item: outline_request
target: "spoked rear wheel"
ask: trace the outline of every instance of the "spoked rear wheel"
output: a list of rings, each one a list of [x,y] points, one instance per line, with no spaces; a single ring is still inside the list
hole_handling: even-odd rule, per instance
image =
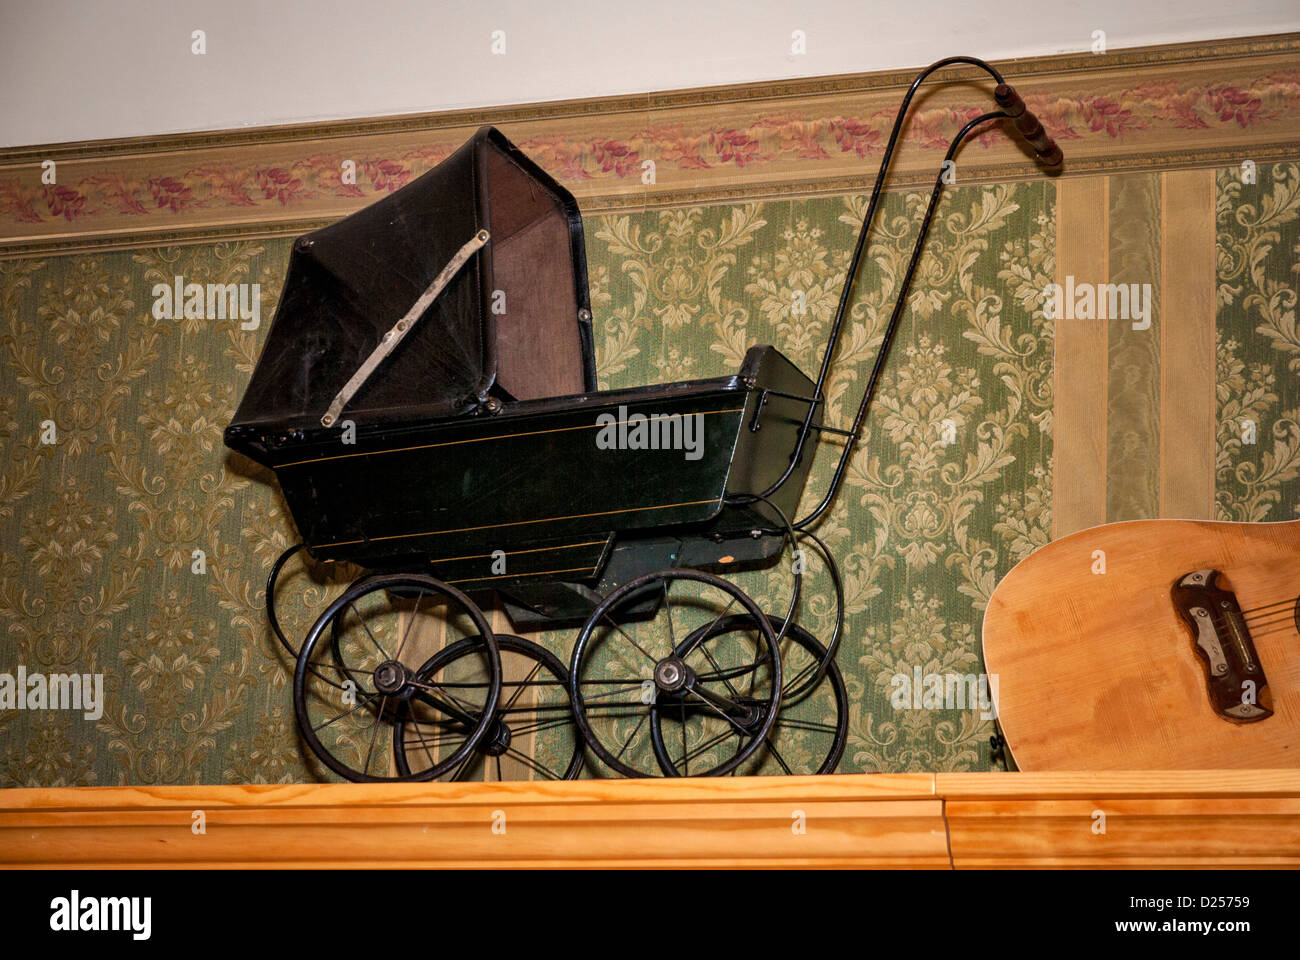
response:
[[[568,696],[568,670],[555,654],[536,643],[513,635],[498,634],[496,638],[501,658],[501,694],[492,724],[474,750],[443,779],[477,781],[548,779],[576,779],[582,768],[585,743],[576,726]],[[463,724],[441,712],[417,695],[404,703],[394,724],[394,761],[400,775],[410,776],[413,768],[434,765],[445,752],[463,738]],[[435,653],[415,675],[420,685],[437,685],[438,689],[463,701],[482,702],[489,687],[477,638],[468,638]]]
[[[569,688],[575,719],[590,748],[611,770],[628,777],[665,776],[652,740],[664,714],[679,717],[677,733],[695,759],[688,775],[717,776],[736,770],[761,748],[775,722],[782,692],[782,664],[773,627],[751,598],[729,581],[701,571],[682,569],[648,574],[620,586],[598,606],[579,634],[571,659]],[[748,616],[747,626],[738,625],[728,633],[726,644],[682,642],[690,636],[714,637],[713,628],[734,611]],[[651,619],[634,619],[634,610],[657,596],[659,606]]]
[[[806,630],[791,622],[779,646],[784,679],[781,706],[762,747],[731,774],[756,775],[796,775],[833,773],[842,756],[848,732],[848,697],[840,671],[823,645]],[[682,735],[682,715],[668,708],[653,713],[652,744],[665,776],[698,775],[704,755],[714,746],[706,741],[697,743]],[[734,632],[751,630],[754,622],[748,613],[732,614],[693,632],[682,641],[677,655],[687,657],[694,651],[704,652],[728,646]],[[735,678],[719,675],[725,686],[740,694]],[[796,698],[790,695],[816,680],[818,671],[823,671],[822,679]],[[779,630],[784,618],[770,616],[766,617],[773,630]]]
[[[458,589],[422,574],[389,574],[365,578],[349,588],[316,620],[300,650],[294,677],[294,706],[300,733],[312,752],[336,774],[353,781],[433,780],[453,770],[470,756],[491,725],[501,691],[501,665],[496,639],[480,609]],[[455,733],[442,750],[424,762],[411,761],[406,772],[396,769],[392,759],[392,724],[416,697],[428,715],[440,716]],[[443,687],[438,676],[418,676],[428,658],[428,644],[441,640],[444,647],[471,640],[464,654],[483,678],[472,700],[462,688]]]

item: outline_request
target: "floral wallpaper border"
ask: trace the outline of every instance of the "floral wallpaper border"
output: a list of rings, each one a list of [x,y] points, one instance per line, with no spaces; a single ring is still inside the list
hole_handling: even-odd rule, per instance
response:
[[[0,247],[32,254],[43,242],[103,237],[129,246],[131,235],[170,230],[180,240],[185,231],[338,217],[402,186],[449,155],[481,122],[496,122],[528,153],[574,191],[589,212],[610,206],[675,204],[688,192],[692,202],[743,199],[739,193],[808,192],[850,192],[881,154],[903,89],[892,74],[761,85],[728,96],[709,90],[547,107],[439,114],[390,122],[362,121],[252,131],[228,146],[212,135],[151,141],[22,148],[0,151]],[[1115,51],[1083,62],[1077,55],[1027,59],[1005,69],[1067,153],[1067,174],[1124,161],[1149,166],[1154,157],[1186,165],[1202,154],[1220,164],[1234,150],[1261,162],[1277,158],[1282,145],[1300,137],[1300,34],[1257,39]],[[899,186],[928,179],[953,127],[979,113],[969,89],[959,86],[924,97],[906,128],[896,169]],[[990,129],[969,144],[961,159],[967,180],[1012,179],[1038,175],[1031,160],[1003,132]]]

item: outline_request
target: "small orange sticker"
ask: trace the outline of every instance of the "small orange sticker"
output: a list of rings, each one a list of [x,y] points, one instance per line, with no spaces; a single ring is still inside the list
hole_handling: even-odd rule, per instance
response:
[[[734,561],[734,556],[728,555],[720,558],[719,562],[725,564],[730,563]]]

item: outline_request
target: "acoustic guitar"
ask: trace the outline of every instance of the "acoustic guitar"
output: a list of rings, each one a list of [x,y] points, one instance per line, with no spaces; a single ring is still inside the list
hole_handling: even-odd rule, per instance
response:
[[[1300,522],[1253,523],[1146,520],[1108,524],[1080,531],[1041,547],[1014,567],[993,591],[983,624],[983,652],[1002,736],[1014,762],[1021,770],[1283,768],[1300,766]]]

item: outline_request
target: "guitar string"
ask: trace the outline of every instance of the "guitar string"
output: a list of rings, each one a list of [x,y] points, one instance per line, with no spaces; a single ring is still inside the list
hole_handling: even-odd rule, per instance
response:
[[[1296,617],[1296,610],[1276,604],[1268,604],[1274,609],[1258,606],[1254,610],[1265,610],[1265,613],[1259,613],[1253,617],[1247,617],[1247,610],[1224,610],[1219,607],[1212,607],[1213,617],[1226,619],[1235,615],[1236,619],[1246,627],[1267,626],[1271,623],[1278,623],[1289,622]],[[1288,604],[1293,601],[1288,600],[1283,603]]]
[[[1273,619],[1279,616],[1290,618],[1296,616],[1296,611],[1290,608],[1284,607],[1278,609],[1257,614],[1250,616],[1241,616],[1242,621],[1246,623],[1254,623]]]
[[[1253,656],[1251,650],[1247,649],[1247,644],[1252,643],[1253,633],[1247,629],[1231,629],[1228,619],[1228,611],[1218,611],[1211,614],[1211,621],[1220,640],[1229,640],[1249,667],[1253,661],[1257,665],[1258,659],[1257,655]]]
[[[1266,610],[1283,605],[1293,604],[1300,600],[1300,596],[1295,596],[1268,603],[1252,608],[1240,611],[1243,616],[1249,614]]]
[[[1288,633],[1294,629],[1298,629],[1295,617],[1291,610],[1280,611],[1283,615],[1272,619],[1259,618],[1248,624],[1243,623],[1245,638],[1252,643],[1257,639],[1281,633]],[[1232,638],[1240,649],[1240,653],[1248,660],[1253,659],[1241,645],[1241,640],[1231,627],[1227,616],[1235,611],[1216,611],[1211,614],[1211,621],[1218,635]]]
[[[1263,628],[1294,623],[1295,619],[1291,611],[1285,611],[1282,616],[1262,617],[1247,622],[1242,618],[1237,618],[1240,625],[1245,627],[1248,634],[1254,634],[1258,628]],[[1216,611],[1210,615],[1216,626],[1228,627],[1230,624],[1229,617],[1234,611]]]
[[[1252,632],[1258,628],[1264,628],[1282,625],[1287,625],[1298,626],[1296,618],[1289,615],[1288,616],[1256,621],[1246,625],[1248,632]]]
[[[1281,635],[1290,633],[1294,631],[1294,627],[1289,628],[1283,627],[1269,629],[1256,634],[1252,634],[1251,640],[1277,635]]]
[[[1276,601],[1245,610],[1234,611],[1214,610],[1211,614],[1211,621],[1217,633],[1232,637],[1240,647],[1241,639],[1232,628],[1228,617],[1236,613],[1237,622],[1244,628],[1245,637],[1251,642],[1259,638],[1300,629],[1300,596]],[[1241,654],[1249,659],[1249,654],[1242,648]],[[1259,614],[1251,618],[1247,614]]]
[[[1263,623],[1274,622],[1279,619],[1286,620],[1291,620],[1295,618],[1295,614],[1290,608],[1250,618],[1241,617],[1242,622],[1248,625],[1259,623]]]
[[[1252,641],[1258,638],[1291,631],[1296,629],[1293,619],[1288,618],[1283,620],[1273,621],[1263,625],[1263,629],[1247,629],[1247,636]],[[1212,615],[1212,620],[1217,630],[1222,634],[1232,635],[1224,618]]]
[[[1267,610],[1262,613],[1253,614],[1251,617],[1241,617],[1248,623],[1254,623],[1258,620],[1268,620],[1277,617],[1295,617],[1296,611],[1292,610],[1290,606],[1280,606],[1276,610]]]

